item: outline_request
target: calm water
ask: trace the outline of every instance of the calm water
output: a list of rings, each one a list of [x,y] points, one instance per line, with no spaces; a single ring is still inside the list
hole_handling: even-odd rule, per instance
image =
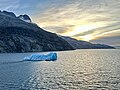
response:
[[[31,53],[26,53],[20,54],[22,53],[16,54],[0,54],[0,90],[120,90],[120,50],[115,49],[117,50],[80,50],[72,51],[58,52],[58,60],[53,62],[45,62],[47,61],[38,62],[22,61],[22,59],[26,56],[31,55]]]

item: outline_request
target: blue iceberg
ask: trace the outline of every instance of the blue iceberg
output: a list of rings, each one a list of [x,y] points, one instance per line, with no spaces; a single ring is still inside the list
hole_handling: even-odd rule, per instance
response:
[[[25,61],[53,61],[57,60],[57,53],[52,53],[54,52],[47,54],[48,55],[40,54],[33,54],[30,56],[24,58]]]

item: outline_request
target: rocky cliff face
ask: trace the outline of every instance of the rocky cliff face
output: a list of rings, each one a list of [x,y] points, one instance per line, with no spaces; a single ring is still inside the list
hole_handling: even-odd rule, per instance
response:
[[[92,44],[92,43],[80,40],[77,40],[70,37],[60,36],[62,38],[67,41],[70,45],[74,47],[74,49],[114,49],[114,47],[102,44]]]
[[[32,52],[47,51],[51,51],[68,50],[73,50],[73,47],[67,42],[63,39],[57,36],[56,34],[48,32],[39,27],[35,24],[26,22],[27,21],[22,20],[12,14],[15,14],[10,12],[11,13],[10,16],[8,11],[7,14],[4,14],[1,10],[0,15],[0,51],[1,53],[6,52],[4,53],[9,52],[9,53],[12,52]]]

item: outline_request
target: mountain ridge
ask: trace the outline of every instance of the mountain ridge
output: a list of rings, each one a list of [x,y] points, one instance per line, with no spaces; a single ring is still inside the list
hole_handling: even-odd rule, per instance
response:
[[[10,15],[6,15],[2,13],[0,13],[0,20],[1,18],[0,25],[0,52],[2,53],[25,52],[32,52],[49,51],[57,51],[70,50],[74,50],[72,46],[67,42],[63,39],[57,36],[57,34],[46,31],[39,27],[38,26],[37,24],[31,23],[26,22],[22,20],[17,17],[14,17]]]
[[[32,22],[31,18],[27,15],[25,14],[17,16],[12,12],[4,11],[0,11],[0,44],[0,53],[11,53],[18,52],[16,53],[25,52],[33,52],[50,51],[60,51],[69,50],[82,49],[84,48],[78,48],[81,44],[80,45],[80,40],[79,42],[74,39],[71,38],[71,40],[74,40],[75,42],[71,44],[69,41],[62,37],[54,33],[46,31],[38,26],[37,24],[33,23]],[[89,44],[91,47],[88,47],[93,49],[95,46],[93,47],[93,44],[88,43],[90,42],[81,41],[81,43]],[[96,45],[97,48],[109,48],[107,47],[109,46],[105,45],[102,47],[101,46],[100,44]],[[75,45],[77,41],[78,44],[76,45],[78,45],[76,48],[74,45],[74,43]],[[110,48],[112,48],[112,47],[108,47]],[[98,45],[99,47],[97,47]]]
[[[94,44],[90,42],[79,40],[69,37],[65,36],[59,36],[62,38],[67,41],[70,45],[74,47],[74,49],[116,49],[113,47],[108,45],[102,44]]]

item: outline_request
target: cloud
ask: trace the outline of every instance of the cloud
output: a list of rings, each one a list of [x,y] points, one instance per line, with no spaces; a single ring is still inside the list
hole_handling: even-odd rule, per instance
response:
[[[13,12],[17,14],[17,15],[22,14],[28,14],[32,15],[36,9],[36,7],[38,3],[39,2],[36,2],[40,0],[0,0],[0,10],[4,10]]]
[[[22,13],[22,14],[26,13],[31,15],[33,20],[33,22],[37,23],[38,25],[48,31],[63,35],[71,36],[76,38],[79,39],[81,38],[79,37],[91,36],[91,39],[97,40],[101,42],[100,38],[101,39],[106,38],[111,36],[112,37],[116,35],[117,35],[118,38],[120,35],[118,35],[120,28],[119,22],[120,20],[120,0],[31,0],[27,1],[23,0],[4,0],[0,1],[0,8],[9,10],[16,11],[17,14]],[[112,38],[115,39],[117,38]],[[86,25],[86,29],[85,27]]]
[[[52,32],[56,32],[58,34],[64,34],[62,33],[69,31],[67,30],[71,31],[70,30],[72,31],[71,27],[72,29],[73,25],[64,25],[64,27],[62,26],[57,26],[51,27],[53,26],[47,27],[42,27],[46,30],[51,30]]]
[[[116,46],[120,46],[120,43],[117,42],[120,42],[120,36],[112,36],[110,37],[106,37],[94,40],[91,40],[91,42],[96,43],[106,44]]]
[[[83,32],[75,35],[73,37],[83,36],[89,34],[94,34],[94,36],[95,36],[109,32],[112,32],[117,30],[119,33],[120,28],[119,24],[120,22],[116,22],[118,23],[113,23],[106,26],[95,28],[97,29],[92,29],[88,31]]]
[[[99,39],[105,36],[107,37],[111,35],[112,36],[115,34],[106,35],[110,33],[109,32],[117,30],[117,32],[120,32],[119,30],[120,28],[119,24],[120,18],[120,1],[116,0],[79,0],[67,0],[67,3],[66,0],[63,0],[59,2],[55,2],[59,0],[54,0],[50,2],[49,1],[49,6],[45,6],[44,9],[45,7],[44,11],[40,12],[38,10],[36,13],[33,17],[35,22],[37,22],[39,25],[40,26],[50,31],[60,34],[64,35],[68,35],[68,37],[70,33],[74,34],[76,34],[71,37],[74,37],[78,39],[80,39],[80,36],[92,35],[92,36],[97,38],[95,39]],[[87,26],[89,27],[90,25],[94,25],[95,28],[93,28],[86,30],[82,30],[82,33],[81,31],[75,30],[75,27],[81,26],[79,27]]]
[[[10,10],[17,9],[19,6],[19,1],[11,0],[12,1],[6,0],[2,1],[0,1],[0,9],[5,10]]]

